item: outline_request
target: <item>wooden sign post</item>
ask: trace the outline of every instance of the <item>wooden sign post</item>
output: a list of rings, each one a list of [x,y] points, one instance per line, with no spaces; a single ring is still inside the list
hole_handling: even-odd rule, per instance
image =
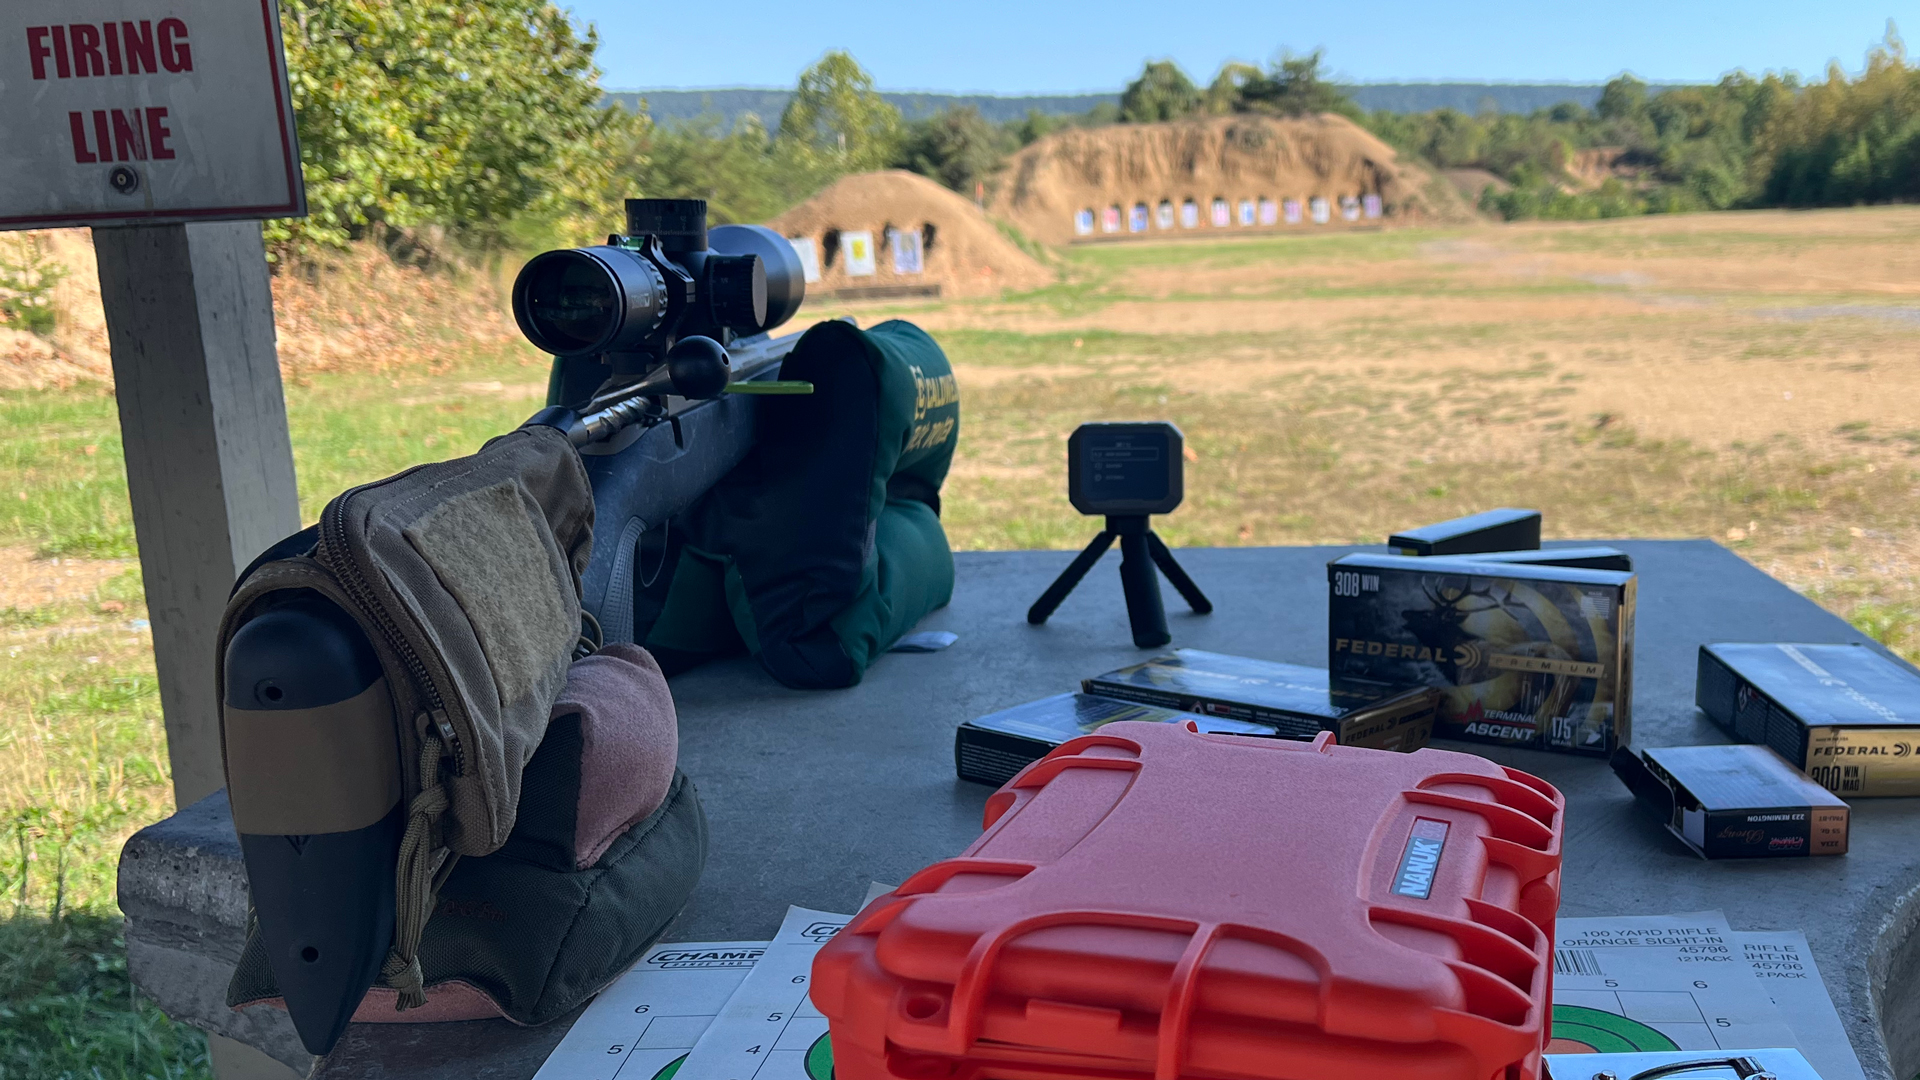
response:
[[[10,0],[0,8],[0,229],[92,226],[112,356],[131,502],[149,610],[176,802],[183,808],[223,786],[214,657],[218,619],[236,574],[264,547],[300,528],[297,492],[275,344],[272,301],[259,220],[305,215],[305,198],[275,0]],[[287,1077],[285,1067],[241,1044],[210,1035],[214,1068],[222,1080]]]

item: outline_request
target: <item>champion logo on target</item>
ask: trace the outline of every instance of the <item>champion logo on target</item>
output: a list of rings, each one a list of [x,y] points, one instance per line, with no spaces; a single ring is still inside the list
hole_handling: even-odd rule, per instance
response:
[[[1425,900],[1429,898],[1449,829],[1448,822],[1433,819],[1416,818],[1397,870],[1391,892],[1396,895]]]

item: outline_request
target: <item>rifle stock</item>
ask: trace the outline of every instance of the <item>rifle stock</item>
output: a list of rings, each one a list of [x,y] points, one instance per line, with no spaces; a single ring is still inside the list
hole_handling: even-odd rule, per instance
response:
[[[582,607],[599,622],[603,643],[634,641],[637,592],[664,568],[641,567],[641,537],[683,511],[743,459],[753,444],[756,397],[744,394],[725,394],[708,400],[667,399],[665,422],[630,426],[606,441],[582,447],[582,457],[593,487],[596,510],[593,554],[582,579]],[[761,335],[729,345],[735,383],[771,380],[800,336],[796,334],[775,338]]]

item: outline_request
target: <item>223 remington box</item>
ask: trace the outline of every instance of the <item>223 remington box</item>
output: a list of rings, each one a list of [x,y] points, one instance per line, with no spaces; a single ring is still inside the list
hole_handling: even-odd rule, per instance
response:
[[[1440,692],[1434,736],[1603,757],[1630,740],[1632,643],[1636,580],[1630,573],[1541,565],[1493,563],[1469,558],[1353,554],[1329,563],[1330,669],[1335,691],[1383,693],[1397,688],[1430,687]]]
[[[999,787],[1030,763],[1064,743],[1117,721],[1141,721],[1171,723],[1196,722],[1201,731],[1274,736],[1272,726],[1205,716],[1080,693],[1063,693],[995,712],[964,723],[957,729],[955,744],[956,773],[962,779]]]
[[[1625,746],[1615,753],[1611,766],[1638,798],[1663,818],[1668,829],[1702,857],[1712,859],[1846,854],[1850,812],[1847,804],[1767,748],[1755,745],[1648,748],[1636,754]]]
[[[1175,649],[1172,653],[1082,681],[1085,693],[1262,724],[1283,738],[1311,739],[1323,731],[1333,732],[1339,745],[1409,752],[1425,746],[1432,732],[1435,696],[1418,688],[1400,687],[1387,690],[1335,691],[1327,670],[1190,649]]]
[[[1710,719],[1741,741],[1765,745],[1829,790],[1844,796],[1920,796],[1920,673],[1862,644],[1729,643],[1701,646],[1695,702]]]

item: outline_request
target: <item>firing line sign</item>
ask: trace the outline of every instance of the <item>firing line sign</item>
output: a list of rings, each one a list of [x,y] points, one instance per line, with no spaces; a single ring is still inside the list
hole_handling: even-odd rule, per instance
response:
[[[0,4],[0,230],[303,216],[307,210],[275,0],[7,0]]]

